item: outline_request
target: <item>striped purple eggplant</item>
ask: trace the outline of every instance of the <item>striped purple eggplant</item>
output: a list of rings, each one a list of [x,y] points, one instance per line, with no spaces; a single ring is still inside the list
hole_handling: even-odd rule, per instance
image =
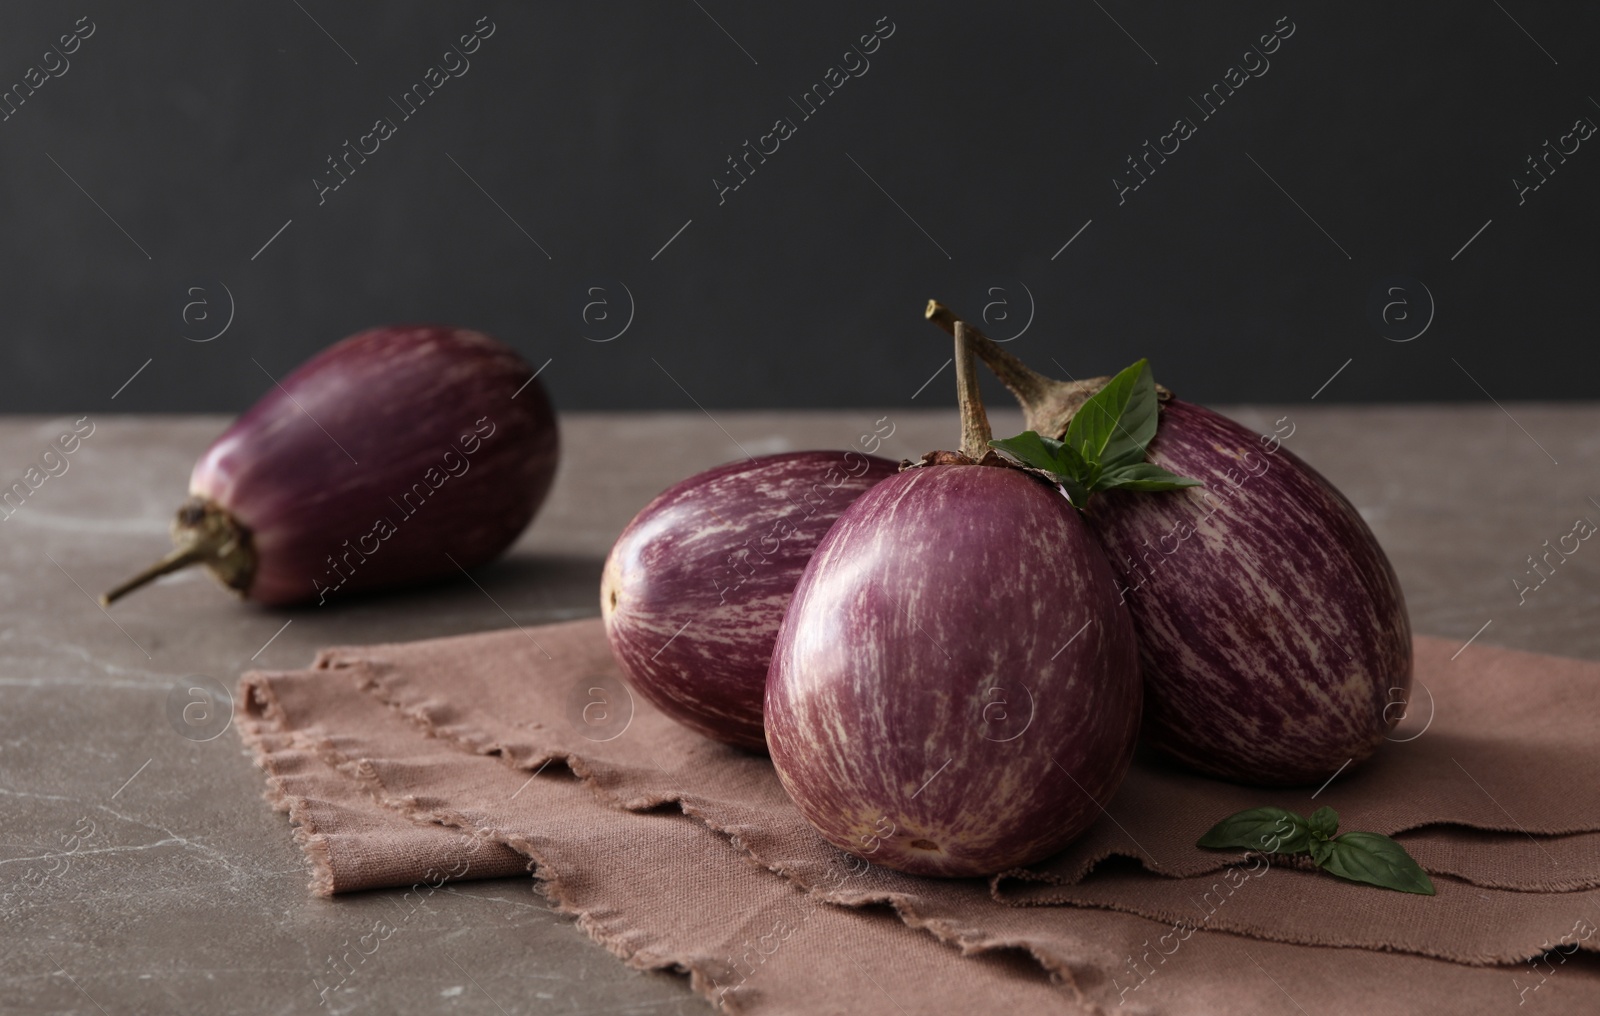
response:
[[[853,499],[897,470],[895,463],[855,451],[803,451],[765,456],[723,465],[681,481],[652,500],[628,525],[607,557],[601,585],[601,611],[614,657],[633,688],[669,716],[709,737],[758,752],[766,749],[762,718],[763,690],[778,628],[799,576],[823,535]]]
[[[1195,769],[1239,782],[1288,785],[1322,783],[1343,766],[1369,758],[1401,715],[1411,686],[1412,652],[1409,622],[1398,580],[1369,528],[1342,494],[1271,435],[1267,441],[1222,415],[1175,398],[1165,403],[1148,459],[1159,467],[1204,481],[1205,487],[1153,494],[1107,491],[1090,504],[1088,518],[1114,565],[1140,631],[1142,660],[1148,684],[1147,735],[1150,742]]]
[[[1166,398],[1148,460],[1172,473],[1201,480],[1205,486],[1159,493],[1105,492],[1090,500],[1086,517],[1119,575],[1118,586],[1136,621],[1146,685],[1145,739],[1197,771],[1243,783],[1263,785],[1313,785],[1370,756],[1403,715],[1412,679],[1411,633],[1403,596],[1390,562],[1356,509],[1328,481],[1282,445],[1293,424],[1264,437],[1202,406]],[[1048,436],[1061,437],[1076,406],[1105,381],[1057,382],[1029,370],[999,346],[979,337],[976,350],[1022,401],[1028,428]],[[951,331],[955,315],[934,303],[928,316]]]
[[[777,775],[801,812],[829,843],[876,863],[917,874],[950,877],[985,875],[1034,862],[1059,851],[1092,823],[1119,787],[1130,763],[1139,727],[1141,691],[1134,631],[1106,560],[1076,512],[1047,483],[1002,464],[972,464],[984,447],[964,439],[963,454],[905,471],[871,489],[840,516],[807,565],[781,629],[766,687],[766,736]]]
[[[213,443],[193,468],[189,494],[171,528],[176,548],[168,557],[105,595],[106,603],[163,574],[199,562],[239,595],[269,605],[314,601],[455,574],[496,557],[526,528],[551,487],[558,459],[558,431],[553,409],[533,370],[514,350],[481,333],[439,325],[380,327],[351,336],[323,351],[285,377]]]

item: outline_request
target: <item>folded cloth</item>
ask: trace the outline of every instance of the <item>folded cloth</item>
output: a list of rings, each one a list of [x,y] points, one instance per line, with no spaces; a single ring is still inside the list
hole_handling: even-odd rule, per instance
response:
[[[1181,776],[1142,760],[1128,784],[1147,795],[1142,805],[1114,799],[1087,852],[1140,858],[1144,865],[1083,863],[1067,856],[1007,879],[929,881],[861,864],[821,841],[786,800],[767,760],[712,743],[672,723],[621,686],[597,621],[422,642],[324,651],[311,671],[245,676],[239,727],[271,776],[269,794],[294,820],[320,892],[507,874],[531,864],[543,890],[593,937],[635,965],[688,970],[695,989],[729,1007],[753,1012],[860,1011],[892,999],[901,1006],[965,1012],[967,998],[1034,1011],[1278,1011],[1305,992],[1327,1011],[1489,1012],[1505,1008],[1512,996],[1600,1000],[1600,965],[1576,951],[1593,949],[1600,908],[1587,892],[1517,892],[1490,884],[1523,878],[1514,867],[1473,858],[1594,824],[1580,794],[1535,796],[1484,745],[1526,752],[1510,730],[1478,743],[1464,717],[1498,689],[1481,662],[1510,667],[1523,681],[1508,697],[1546,695],[1557,678],[1593,680],[1597,666],[1477,649],[1451,662],[1437,643],[1419,642],[1419,679],[1447,708],[1420,737],[1388,747],[1376,761],[1333,782],[1345,827],[1391,832],[1442,821],[1505,829],[1467,796],[1412,788],[1413,804],[1361,802],[1350,787],[1436,738],[1483,793],[1513,807],[1530,831],[1451,841],[1449,829],[1424,830],[1448,864],[1435,869],[1439,897],[1410,897],[1280,865],[1231,868],[1224,879],[1206,879],[1220,861],[1189,846],[1216,818],[1262,802],[1303,809],[1297,800]],[[1141,808],[1152,804],[1197,827],[1170,834]],[[1175,810],[1159,789],[1210,798]],[[1193,880],[1196,899],[1187,914],[1175,905],[1176,891]],[[1555,847],[1555,861],[1584,864],[1584,847]],[[1549,732],[1534,742],[1566,752],[1581,746]],[[1523,960],[1556,949],[1536,966],[1462,966]],[[1449,870],[1489,873],[1479,885]]]
[[[1071,993],[1036,964],[998,950],[968,961],[885,912],[828,906],[758,867],[702,823],[679,812],[630,813],[607,805],[559,766],[535,778],[485,756],[464,753],[437,739],[423,738],[412,724],[335,674],[253,675],[241,730],[270,775],[269,800],[290,814],[313,866],[313,889],[321,895],[377,886],[406,886],[403,915],[374,928],[371,938],[382,941],[404,926],[420,904],[449,881],[533,872],[546,896],[598,942],[637,967],[687,970],[697,991],[727,1007],[762,1013],[858,1013],[885,986],[897,1003],[914,1009],[977,1012],[996,1003],[1028,1012],[1082,1012]],[[358,945],[328,960],[311,990],[331,1005],[360,975],[364,951]],[[836,872],[835,882],[846,882],[866,866],[859,861]]]

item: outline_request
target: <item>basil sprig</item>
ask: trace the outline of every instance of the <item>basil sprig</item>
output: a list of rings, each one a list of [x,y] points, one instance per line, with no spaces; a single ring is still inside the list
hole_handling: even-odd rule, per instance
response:
[[[1158,421],[1158,405],[1154,382],[1147,360],[1142,359],[1114,376],[1103,388],[1088,399],[1072,418],[1062,441],[1043,436],[1031,430],[1008,439],[990,441],[990,445],[1024,465],[1047,474],[1063,487],[1073,505],[1082,509],[1093,492],[1112,489],[1160,491],[1201,485],[1200,481],[1179,477],[1145,461],[1146,448],[1155,435]]]
[[[1336,836],[1339,822],[1337,812],[1325,805],[1306,818],[1285,809],[1267,806],[1242,811],[1221,821],[1198,840],[1197,846],[1214,849],[1244,849],[1287,854],[1309,854],[1318,867],[1344,879],[1422,895],[1436,895],[1431,880],[1399,843],[1384,835],[1367,832],[1349,832]]]

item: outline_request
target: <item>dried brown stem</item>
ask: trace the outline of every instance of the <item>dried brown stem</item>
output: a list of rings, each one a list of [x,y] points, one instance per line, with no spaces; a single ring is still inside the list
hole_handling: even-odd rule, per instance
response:
[[[1013,393],[1024,407],[1047,398],[1050,387],[1060,383],[1034,371],[969,322],[966,322],[936,300],[930,300],[924,315],[954,338],[958,324],[966,324],[972,349]]]
[[[964,326],[972,350],[1011,391],[1023,410],[1026,428],[1047,437],[1061,438],[1078,409],[1110,379],[1106,377],[1060,381],[1034,371],[1015,356],[936,300],[929,300],[925,313],[926,318],[954,337],[959,326]],[[1157,385],[1158,395],[1163,399],[1171,398],[1171,393]]]
[[[175,550],[100,596],[101,604],[107,606],[129,593],[164,575],[198,564],[203,564],[224,584],[241,593],[248,588],[255,572],[255,556],[248,533],[231,514],[212,501],[196,496],[188,499],[179,509],[171,528]]]
[[[961,418],[962,433],[960,449],[961,453],[975,462],[982,460],[989,451],[989,442],[992,437],[992,431],[983,404],[979,387],[972,331],[964,322],[956,322],[954,329],[957,392]]]

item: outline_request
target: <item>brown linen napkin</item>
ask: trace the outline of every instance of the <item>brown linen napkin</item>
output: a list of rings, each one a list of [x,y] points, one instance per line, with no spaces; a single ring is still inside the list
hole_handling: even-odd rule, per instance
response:
[[[763,863],[809,887],[823,884],[835,856],[793,809],[765,758],[724,747],[687,731],[638,701],[625,736],[595,742],[572,710],[572,693],[618,681],[596,621],[540,628],[538,638],[516,631],[406,645],[403,668],[393,664],[394,647],[326,650],[318,662],[352,670],[383,700],[409,714],[429,732],[477,751],[498,754],[529,770],[560,757],[614,803],[637,811],[673,801],[740,844]],[[1507,822],[1493,800],[1537,805],[1541,828],[1566,830],[1600,823],[1600,807],[1589,806],[1600,782],[1600,753],[1586,746],[1584,724],[1572,718],[1547,720],[1526,702],[1546,695],[1565,703],[1600,666],[1497,651],[1482,654],[1500,665],[1492,672],[1521,674],[1520,683],[1455,677],[1474,673],[1468,654],[1449,662],[1440,643],[1420,639],[1418,680],[1457,708],[1436,717],[1424,736],[1394,745],[1349,780],[1393,796],[1373,801],[1342,791],[1344,827],[1389,833],[1427,823],[1451,822],[1495,828]],[[1600,898],[1482,888],[1411,898],[1281,867],[1218,925],[1257,937],[1310,944],[1392,949],[1472,963],[1512,962],[1536,954],[1599,906]],[[1138,857],[1155,872],[1174,873],[1173,857],[1197,854],[1199,871],[1221,867],[1218,855],[1191,846],[1214,821],[1243,808],[1283,800],[1279,792],[1240,787],[1145,763],[1140,765],[1086,839],[1111,844],[1110,853]],[[1178,920],[1177,902],[1189,896],[1188,919],[1205,916],[1197,907],[1212,880],[1133,879],[1108,896],[1091,891],[1025,894],[1021,902],[1112,906],[1168,923]],[[875,869],[849,889],[828,894],[839,902],[892,902],[903,911],[945,913],[957,904],[946,884]],[[1476,736],[1478,710],[1505,717],[1514,708],[1529,722],[1508,722],[1495,740]],[[1564,796],[1543,789],[1551,777],[1577,776]],[[1544,759],[1515,738],[1520,732],[1552,753]],[[1418,921],[1384,923],[1390,912],[1420,915]],[[1302,913],[1301,898],[1320,901],[1316,918]],[[561,681],[517,679],[518,674],[561,674]],[[1506,848],[1525,857],[1524,836]],[[997,879],[996,894],[1007,899],[1007,881]],[[1600,949],[1593,936],[1583,946]]]
[[[608,806],[558,766],[534,779],[487,756],[470,755],[432,738],[334,673],[252,674],[240,718],[241,731],[270,775],[269,799],[291,815],[314,869],[313,889],[322,894],[386,885],[411,887],[402,899],[408,915],[373,931],[381,942],[446,881],[534,872],[545,895],[598,942],[636,967],[685,970],[696,990],[731,1009],[765,1013],[851,1013],[885,1008],[877,987],[892,990],[894,1002],[917,1010],[978,1012],[995,1003],[1028,1012],[1082,1012],[1082,1008],[1036,964],[999,951],[968,961],[885,912],[829,907],[755,865],[702,824],[678,812],[632,813]],[[308,994],[332,1004],[365,962],[360,942],[328,959]],[[862,865],[841,867],[833,881],[846,882]]]
[[[242,728],[277,772],[276,746],[316,753],[329,781],[391,788],[378,795],[391,807],[477,829],[537,859],[520,827],[557,820],[543,810],[501,819],[482,811],[483,788],[463,776],[470,764],[513,777],[524,799],[556,778],[547,772],[531,781],[511,770],[535,771],[559,755],[594,793],[573,795],[562,807],[604,800],[643,812],[671,800],[761,863],[821,898],[849,904],[891,903],[903,920],[969,952],[1024,949],[1086,1001],[1107,1004],[1143,997],[1141,1005],[1210,992],[1232,1012],[1283,1004],[1279,987],[1313,983],[1321,998],[1354,999],[1380,989],[1392,999],[1454,1000],[1440,1011],[1461,1011],[1467,983],[1492,992],[1512,983],[1512,973],[1350,950],[1332,952],[1223,935],[1181,936],[1142,918],[1073,908],[1014,909],[992,899],[982,882],[930,882],[875,869],[839,882],[843,855],[820,841],[788,806],[766,760],[725,749],[677,727],[636,699],[631,724],[611,742],[585,738],[582,721],[568,722],[573,695],[616,679],[597,622],[581,622],[532,630],[323,653],[319,671],[247,677]],[[1406,941],[1379,945],[1479,961],[1531,956],[1573,928],[1575,900],[1541,911],[1499,936],[1453,934],[1462,922],[1484,925],[1490,918],[1459,892],[1413,926],[1394,929]],[[648,887],[661,883],[637,848],[591,843],[572,830],[545,830],[546,849],[575,844],[566,863],[592,872],[617,913],[649,899]],[[1280,868],[1254,886],[1296,899],[1310,882],[1356,895],[1332,900],[1318,931],[1337,930],[1346,911],[1376,908],[1397,894],[1333,883],[1327,877]],[[410,717],[412,739],[439,753],[423,762],[393,758],[404,750],[353,751],[334,761],[342,739],[359,747],[382,710],[382,701]],[[303,835],[324,889],[376,883],[341,879],[336,814]],[[1574,962],[1550,978],[1544,992],[1593,993],[1597,984],[1592,966]],[[311,779],[308,767],[275,777],[285,799],[332,800],[331,788],[304,795],[284,783]],[[662,817],[615,812],[628,830],[620,841],[631,844],[652,835],[636,824]],[[349,698],[347,716],[332,708],[329,689],[348,685],[370,693]],[[716,976],[706,960],[672,960],[703,978]],[[638,916],[639,932],[660,927],[662,915]],[[1274,939],[1304,933],[1292,925],[1266,929]],[[620,951],[647,962],[671,952]],[[1140,875],[1141,882],[1169,886],[1179,880]],[[645,875],[618,889],[623,874],[644,869]],[[1248,985],[1271,969],[1258,997]],[[950,976],[977,976],[969,960]],[[739,913],[739,893],[729,891],[727,907]],[[560,872],[560,863],[546,856],[540,867]],[[1421,997],[1419,984],[1446,993]],[[1167,961],[1181,947],[1184,961]]]

